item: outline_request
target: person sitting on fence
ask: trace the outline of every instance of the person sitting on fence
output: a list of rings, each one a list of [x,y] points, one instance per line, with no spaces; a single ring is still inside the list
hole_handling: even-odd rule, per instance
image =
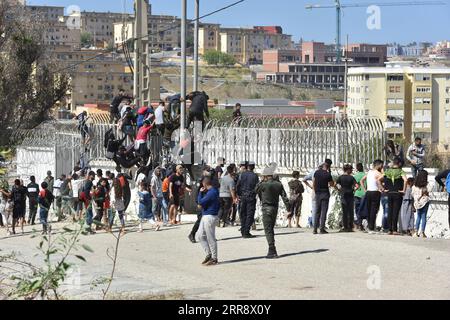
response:
[[[209,97],[204,91],[200,92],[192,92],[187,96],[185,100],[181,99],[181,101],[189,100],[191,101],[191,105],[189,109],[188,119],[187,124],[187,128],[189,128],[192,122],[197,121],[202,121],[202,131],[205,127],[205,114],[208,119],[209,115],[208,103]]]
[[[135,116],[132,111],[132,109],[130,106],[126,106],[125,112],[123,114],[119,122],[119,127],[121,131],[133,141],[134,141],[135,135],[135,131],[134,127],[135,123]]]

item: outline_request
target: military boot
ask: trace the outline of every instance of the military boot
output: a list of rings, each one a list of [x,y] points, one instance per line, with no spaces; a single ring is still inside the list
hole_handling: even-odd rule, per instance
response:
[[[269,246],[268,254],[266,258],[269,259],[277,259],[278,257],[277,251],[275,246],[271,246],[270,248]]]

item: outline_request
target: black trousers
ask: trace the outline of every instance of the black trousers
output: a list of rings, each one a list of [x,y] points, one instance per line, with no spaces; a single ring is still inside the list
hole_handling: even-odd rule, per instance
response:
[[[320,226],[320,230],[323,231],[325,230],[326,224],[327,215],[329,206],[330,194],[325,192],[316,192],[315,196],[316,204],[316,208],[314,226],[314,230],[317,231],[317,230]]]
[[[354,225],[354,211],[355,205],[354,203],[355,199],[354,195],[351,193],[349,194],[345,194],[341,195],[341,202],[343,213],[343,221],[344,229],[347,230],[352,230]]]
[[[199,228],[202,217],[202,214],[200,210],[197,215],[197,220],[194,225],[191,232],[191,235],[195,237],[196,234]]]
[[[231,213],[232,207],[233,202],[231,197],[226,197],[228,198],[220,198],[220,208],[219,213],[220,221],[224,222],[225,223],[229,223],[231,217]]]
[[[399,216],[403,200],[403,196],[399,193],[395,192],[391,193],[388,193],[388,221],[389,231],[392,232],[397,232],[398,230],[398,226]]]
[[[380,207],[381,193],[378,191],[368,191],[366,194],[367,199],[368,213],[368,227],[370,231],[374,231],[376,226],[376,218]]]
[[[34,201],[30,201],[29,204],[29,211],[28,224],[35,224],[35,221],[37,213],[38,205],[38,201],[36,200]]]
[[[99,224],[103,223],[102,222],[103,217],[105,209],[103,209],[103,203],[100,207],[99,203],[98,206],[96,214],[96,216],[92,219]]]
[[[202,123],[202,131],[204,130],[205,124],[204,114],[202,113],[194,113],[190,112],[188,116],[187,127],[188,128],[189,128],[192,122],[197,121],[201,121]]]
[[[241,231],[242,235],[249,234],[252,226],[254,222],[254,220],[256,209],[256,198],[242,198],[241,201],[240,209],[241,219]]]
[[[110,108],[110,124],[116,124],[120,119],[120,115],[118,111],[112,110]]]

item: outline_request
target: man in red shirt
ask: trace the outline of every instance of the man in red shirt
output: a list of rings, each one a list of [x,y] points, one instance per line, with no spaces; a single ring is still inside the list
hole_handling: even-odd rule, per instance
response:
[[[155,122],[151,123],[150,120],[146,120],[145,122],[144,120],[144,124],[138,131],[135,143],[135,150],[137,151],[137,155],[143,158],[145,164],[147,163],[149,156],[149,151],[147,146],[148,136],[148,135],[153,128]]]

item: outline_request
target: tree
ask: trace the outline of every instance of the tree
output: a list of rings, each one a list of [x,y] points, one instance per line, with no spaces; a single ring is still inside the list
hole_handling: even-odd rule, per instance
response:
[[[0,4],[0,59],[0,131],[0,145],[5,144],[8,138],[21,129],[32,129],[44,121],[51,119],[51,112],[57,102],[64,98],[69,87],[69,80],[68,75],[58,71],[61,67],[46,49],[43,37],[46,27],[46,23],[38,17],[30,15],[28,11],[22,6],[13,6],[3,0]]]
[[[232,55],[218,51],[214,50],[210,50],[205,53],[203,57],[206,62],[210,65],[230,66],[235,64],[236,62],[235,58]]]
[[[81,35],[81,43],[82,47],[91,46],[92,44],[92,34],[88,32],[82,32]]]

